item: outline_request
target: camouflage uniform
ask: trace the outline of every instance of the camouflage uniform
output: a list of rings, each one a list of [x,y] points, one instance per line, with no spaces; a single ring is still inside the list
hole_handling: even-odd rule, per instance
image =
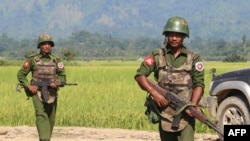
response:
[[[202,87],[204,90],[204,67],[200,55],[194,52],[187,49],[186,47],[182,46],[180,54],[176,58],[171,50],[171,47],[167,44],[165,48],[159,49],[154,50],[151,55],[148,55],[141,64],[136,73],[135,77],[142,75],[148,77],[153,71],[155,80],[157,81],[159,86],[160,86],[168,91],[171,91],[177,94],[182,99],[188,103],[190,102],[192,96],[193,88],[198,87]],[[161,110],[161,114],[165,119],[159,120],[159,129],[162,141],[163,140],[175,141],[177,136],[180,141],[193,140],[195,123],[195,119],[187,115],[183,112],[181,119],[180,124],[178,129],[173,129],[171,126],[173,119],[174,114],[176,113],[176,109],[174,109],[169,106]]]
[[[55,121],[56,112],[57,106],[57,93],[58,89],[49,89],[49,94],[54,96],[53,102],[47,103],[43,101],[42,101],[38,94],[33,94],[28,90],[28,86],[31,85],[31,82],[41,78],[47,78],[51,80],[51,81],[55,81],[56,80],[62,82],[66,82],[66,76],[63,63],[62,63],[60,58],[54,54],[51,53],[44,55],[40,52],[39,54],[35,54],[28,57],[23,64],[23,65],[19,71],[18,70],[17,76],[18,80],[20,83],[24,88],[26,92],[27,96],[32,97],[36,118],[36,126],[38,131],[39,137],[41,141],[49,141],[51,137]],[[51,42],[52,48],[54,45],[54,43],[51,39],[50,35],[46,34],[42,34],[39,38],[38,43],[38,48],[41,43],[46,42]],[[26,77],[31,71],[32,73],[32,81],[31,79],[30,83]]]

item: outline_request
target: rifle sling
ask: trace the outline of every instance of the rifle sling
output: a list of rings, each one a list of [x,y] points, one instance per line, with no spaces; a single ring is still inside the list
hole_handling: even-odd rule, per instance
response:
[[[182,113],[180,112],[182,112],[189,106],[196,106],[192,104],[187,104],[185,105],[180,108],[175,112],[174,116],[176,116],[180,114]]]
[[[173,117],[173,121],[171,126],[172,126],[173,129],[175,129],[179,128],[179,124],[181,119],[182,112],[189,106],[195,106],[191,104],[187,104],[178,109],[177,110],[174,115]]]

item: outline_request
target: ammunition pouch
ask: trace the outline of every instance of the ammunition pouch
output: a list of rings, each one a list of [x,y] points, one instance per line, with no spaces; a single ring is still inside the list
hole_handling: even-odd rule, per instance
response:
[[[146,98],[146,100],[144,106],[146,106],[146,109],[145,114],[148,118],[149,122],[154,124],[159,123],[160,119],[161,119],[160,115],[160,111],[158,107],[157,106],[157,105],[154,101],[150,95],[149,94]]]

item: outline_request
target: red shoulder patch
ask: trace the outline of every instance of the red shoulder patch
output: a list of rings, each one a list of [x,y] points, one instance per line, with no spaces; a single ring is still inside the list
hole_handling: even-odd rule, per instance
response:
[[[23,68],[26,69],[30,66],[30,65],[29,61],[25,61],[23,64]]]
[[[146,58],[145,56],[144,62],[146,65],[151,66],[155,63],[154,58],[151,56],[147,56]]]

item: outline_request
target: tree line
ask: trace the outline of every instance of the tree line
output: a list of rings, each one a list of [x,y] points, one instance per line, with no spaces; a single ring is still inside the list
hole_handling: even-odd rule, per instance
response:
[[[119,60],[134,60],[145,57],[146,55],[151,54],[152,50],[163,47],[163,42],[164,38],[160,39],[153,39],[145,37],[139,37],[132,39],[126,39],[122,38],[114,37],[110,35],[96,34],[81,30],[82,31],[73,32],[68,38],[64,39],[58,39],[55,41],[55,47],[53,48],[53,52],[62,56],[66,60],[93,60],[91,59],[100,60],[114,59]],[[222,61],[229,58],[230,59],[239,57],[244,60],[249,60],[249,49],[248,47],[250,40],[247,39],[246,35],[242,35],[241,39],[233,41],[227,41],[223,39],[215,38],[203,39],[200,37],[196,37],[191,40],[185,40],[184,45],[188,48],[193,50],[197,52],[206,60]],[[0,37],[0,56],[4,58],[23,59],[29,55],[29,54],[38,52],[37,47],[37,38],[29,39],[21,39],[17,40],[8,36],[5,32]]]

